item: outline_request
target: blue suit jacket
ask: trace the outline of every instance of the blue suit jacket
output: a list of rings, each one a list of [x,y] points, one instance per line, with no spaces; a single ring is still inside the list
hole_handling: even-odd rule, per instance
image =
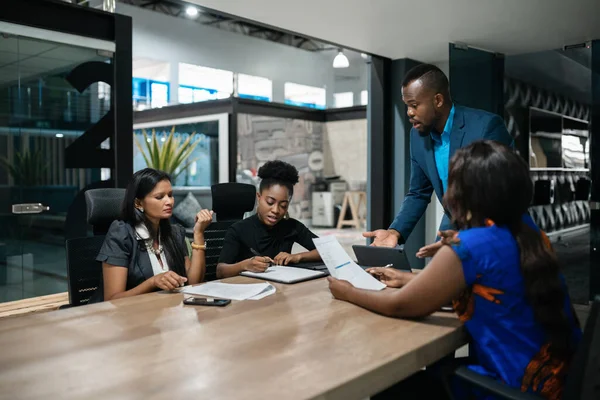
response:
[[[400,210],[390,227],[400,233],[404,241],[408,238],[417,223],[425,212],[434,190],[440,202],[443,197],[443,187],[436,168],[433,145],[430,135],[424,137],[420,136],[417,130],[413,128],[410,133],[411,172],[409,192],[404,199]],[[481,110],[464,107],[455,104],[455,114],[452,131],[450,135],[450,148],[449,159],[451,159],[457,149],[464,147],[478,140],[495,140],[511,146],[513,141],[505,126],[503,119],[497,115]],[[453,229],[449,216],[446,212],[440,226],[440,230]]]

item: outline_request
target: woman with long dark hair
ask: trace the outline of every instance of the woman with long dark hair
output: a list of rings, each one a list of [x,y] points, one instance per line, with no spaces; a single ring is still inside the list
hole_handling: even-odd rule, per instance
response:
[[[300,222],[288,217],[288,208],[293,195],[293,187],[299,180],[298,170],[292,164],[277,160],[267,162],[259,169],[258,176],[262,179],[257,194],[257,211],[255,215],[233,225],[227,233],[217,267],[217,277],[222,278],[235,276],[244,271],[263,272],[272,264],[287,265],[321,260],[312,239],[318,237]],[[291,255],[293,243],[298,243],[309,251]]]
[[[377,292],[356,289],[347,282],[330,279],[330,288],[334,296],[388,316],[403,317],[421,317],[431,314],[453,300],[454,307],[472,338],[471,352],[477,372],[491,376],[511,386],[539,394],[548,399],[560,399],[570,361],[581,335],[556,257],[531,219],[525,217],[534,191],[527,164],[510,148],[494,141],[480,141],[458,150],[450,162],[448,189],[443,199],[459,230],[452,244],[441,247],[426,268],[419,274],[404,273],[390,269],[374,268],[369,271],[392,288]]]
[[[186,284],[194,284],[202,281],[205,273],[205,250],[204,231],[212,220],[212,211],[202,209],[196,216],[191,258],[188,254],[184,228],[178,225],[172,225],[170,221],[174,204],[173,194],[170,177],[166,173],[154,169],[146,168],[135,173],[127,188],[123,203],[121,220],[113,221],[97,258],[103,265],[103,286],[99,294],[103,294],[105,301],[142,294],[158,290],[172,290]]]

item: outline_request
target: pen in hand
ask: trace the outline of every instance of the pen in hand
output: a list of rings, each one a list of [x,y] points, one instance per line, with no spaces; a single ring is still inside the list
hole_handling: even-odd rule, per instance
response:
[[[250,250],[255,257],[262,257],[269,260],[269,266],[272,266],[273,264],[272,259],[271,261],[270,257],[262,256],[255,250],[252,248],[250,248]]]

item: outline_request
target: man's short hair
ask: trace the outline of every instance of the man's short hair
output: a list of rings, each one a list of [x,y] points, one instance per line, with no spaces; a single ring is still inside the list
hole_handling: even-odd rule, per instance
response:
[[[408,71],[403,80],[402,87],[406,87],[412,82],[416,80],[421,80],[426,88],[432,90],[436,93],[440,93],[447,99],[449,99],[449,82],[446,76],[439,68],[434,65],[428,64],[421,64],[414,67]]]

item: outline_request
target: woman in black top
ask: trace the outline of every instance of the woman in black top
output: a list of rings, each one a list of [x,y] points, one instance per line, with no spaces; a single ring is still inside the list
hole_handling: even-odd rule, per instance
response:
[[[298,172],[291,164],[280,161],[269,161],[257,171],[261,181],[257,195],[258,205],[256,214],[233,225],[226,234],[217,269],[217,278],[233,277],[244,271],[263,272],[268,268],[270,264],[284,265],[321,260],[312,239],[318,237],[300,222],[287,216],[288,207],[293,194],[293,186],[299,181]],[[296,254],[290,254],[294,243],[297,243],[310,251]]]
[[[112,223],[97,258],[103,265],[103,285],[92,298],[91,302],[116,299],[151,292],[157,290],[172,290],[187,283],[194,284],[202,281],[205,273],[205,245],[203,233],[212,220],[212,211],[202,210],[197,214],[191,258],[188,254],[185,231],[181,226],[170,223],[174,202],[170,177],[162,171],[146,168],[135,173],[127,188],[122,207],[122,219]]]

